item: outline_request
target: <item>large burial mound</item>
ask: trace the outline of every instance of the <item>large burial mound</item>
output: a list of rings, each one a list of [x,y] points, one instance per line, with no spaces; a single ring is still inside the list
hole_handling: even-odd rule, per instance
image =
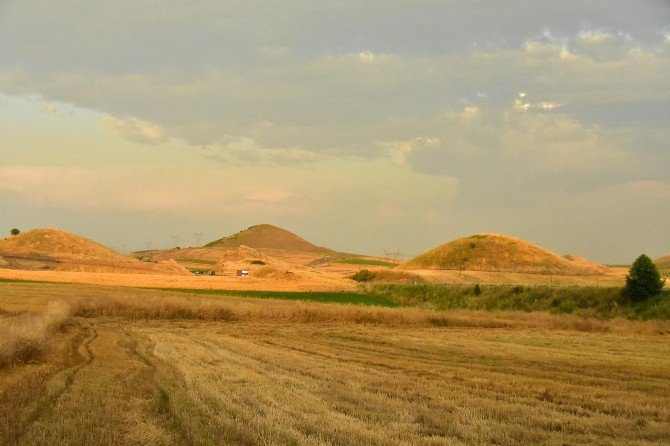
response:
[[[0,256],[4,258],[5,267],[12,267],[22,269],[51,269],[71,271],[148,273],[163,274],[190,274],[188,271],[174,262],[144,263],[119,253],[110,248],[78,235],[56,229],[49,228],[31,230],[12,236],[0,240]]]
[[[605,266],[593,263],[577,256],[568,256],[564,257],[523,240],[496,234],[478,234],[456,240],[429,250],[407,262],[403,267],[409,269],[434,269],[509,272],[570,275],[590,275],[601,274],[609,270]]]
[[[0,240],[0,255],[7,257],[20,257],[38,260],[74,260],[129,261],[129,258],[111,249],[86,238],[70,233],[56,229],[34,229],[12,236]]]
[[[267,224],[260,224],[248,228],[230,236],[219,239],[205,245],[205,247],[222,248],[237,248],[241,246],[245,246],[257,249],[273,249],[296,252],[323,253],[329,253],[333,251],[323,247],[319,247],[307,241],[290,231]]]

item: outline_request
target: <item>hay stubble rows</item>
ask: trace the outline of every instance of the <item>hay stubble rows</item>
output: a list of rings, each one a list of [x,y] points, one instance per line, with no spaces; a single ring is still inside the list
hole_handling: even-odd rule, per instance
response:
[[[73,444],[517,444],[521,443],[664,444],[670,437],[670,345],[667,341],[668,323],[617,321],[588,325],[569,318],[537,314],[449,313],[437,324],[434,312],[424,310],[363,308],[301,302],[263,301],[241,298],[219,298],[141,290],[49,284],[3,283],[1,307],[7,319],[27,310],[41,312],[48,302],[58,300],[68,305],[73,317],[64,329],[54,331],[42,355],[32,362],[0,370],[1,414],[17,413],[15,404],[25,408],[12,419],[13,429],[2,431],[3,443],[50,444],[54,441]]]

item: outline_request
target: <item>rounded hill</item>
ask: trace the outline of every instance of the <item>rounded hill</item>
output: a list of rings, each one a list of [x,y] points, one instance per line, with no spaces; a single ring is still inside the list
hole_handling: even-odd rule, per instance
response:
[[[585,259],[575,256],[564,257],[526,241],[511,237],[495,234],[478,234],[461,238],[429,250],[407,262],[403,267],[410,269],[437,269],[531,273],[546,274],[579,275],[601,274],[608,269],[604,266],[590,262]]]
[[[0,266],[13,269],[72,271],[81,272],[116,273],[182,275],[191,275],[185,268],[172,261],[154,263],[150,262],[141,262],[129,256],[121,254],[110,248],[78,235],[57,229],[48,228],[31,230],[5,238],[0,240],[0,259],[4,256],[4,261],[0,262]]]
[[[243,245],[249,247],[257,249],[276,249],[288,251],[311,252],[317,252],[322,253],[331,252],[329,248],[319,247],[311,243],[291,232],[275,226],[267,224],[259,224],[248,228],[235,234],[208,243],[205,247],[227,248],[237,248]]]
[[[127,262],[133,260],[117,252],[112,249],[88,239],[65,231],[51,228],[44,229],[34,229],[9,237],[0,240],[0,255],[7,257],[19,257],[41,259],[47,260],[51,259],[81,261],[88,261],[92,260],[112,262]]]

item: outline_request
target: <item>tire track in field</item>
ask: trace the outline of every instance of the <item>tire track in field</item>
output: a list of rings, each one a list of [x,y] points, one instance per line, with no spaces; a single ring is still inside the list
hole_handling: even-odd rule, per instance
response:
[[[171,427],[164,414],[156,410],[158,398],[151,367],[133,352],[134,342],[119,325],[107,323],[96,323],[85,343],[78,349],[86,360],[65,377],[57,393],[47,400],[43,411],[38,413],[34,422],[28,427],[21,439],[22,444],[40,445],[63,444],[110,445],[125,444],[186,444],[180,434]]]
[[[50,384],[55,386],[55,389],[40,398],[34,409],[27,418],[18,436],[13,441],[9,441],[5,444],[23,444],[21,440],[38,420],[48,417],[51,413],[57,401],[71,388],[77,373],[82,369],[92,363],[95,357],[89,345],[97,338],[97,331],[89,325],[84,326],[78,325],[83,332],[88,332],[88,336],[83,338],[81,343],[77,348],[77,352],[85,359],[75,365],[57,373],[49,380]]]
[[[178,444],[190,445],[193,444],[188,437],[187,432],[177,412],[173,409],[169,392],[164,385],[158,382],[156,377],[157,373],[156,359],[147,349],[146,353],[141,352],[138,346],[138,341],[129,330],[122,330],[128,341],[127,348],[128,352],[149,368],[149,376],[150,384],[153,388],[156,396],[156,408],[157,415],[164,419],[163,421],[177,437],[174,442]]]

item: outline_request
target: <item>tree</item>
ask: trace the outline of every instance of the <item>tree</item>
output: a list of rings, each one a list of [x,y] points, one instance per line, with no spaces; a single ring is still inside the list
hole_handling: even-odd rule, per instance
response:
[[[622,294],[631,301],[643,301],[659,294],[662,290],[666,280],[661,280],[660,275],[656,267],[651,258],[644,254],[642,254],[634,261],[626,278],[626,284]]]
[[[14,236],[19,234],[20,232],[20,230],[16,228],[12,228],[14,229],[11,229],[10,234]]]

